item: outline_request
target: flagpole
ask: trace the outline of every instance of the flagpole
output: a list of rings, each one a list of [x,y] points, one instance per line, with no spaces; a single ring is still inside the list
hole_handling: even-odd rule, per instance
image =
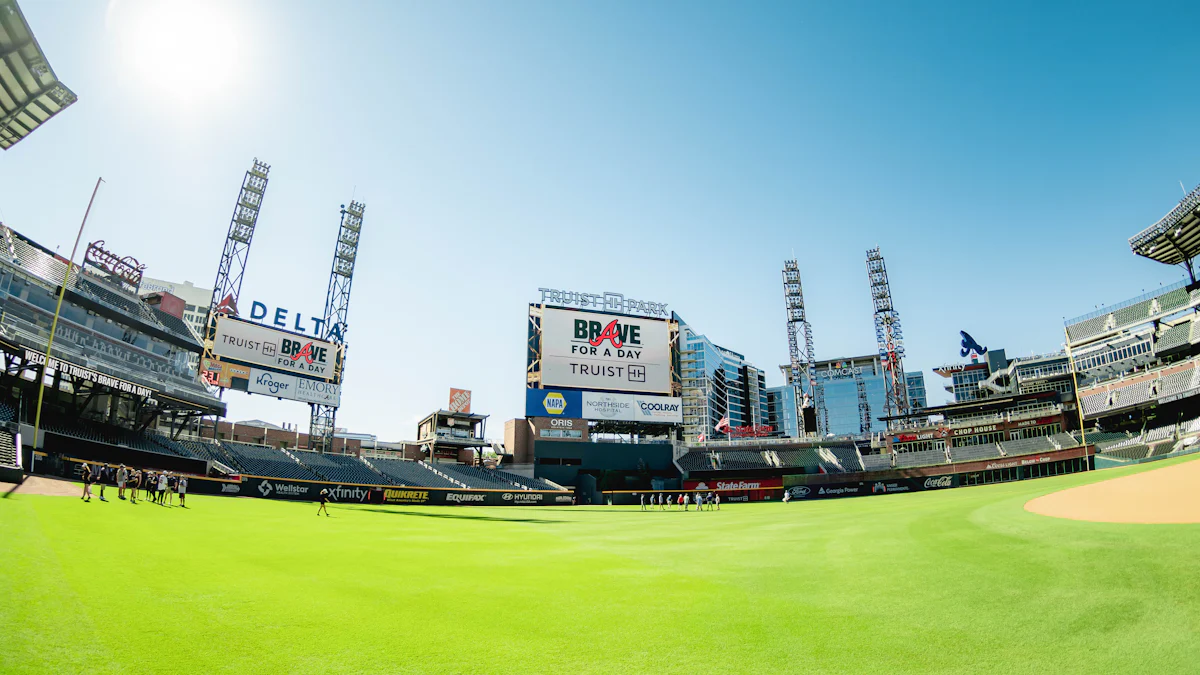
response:
[[[38,384],[38,396],[35,417],[33,445],[37,449],[39,439],[40,421],[45,385],[45,374],[50,362],[53,341],[62,306],[66,288],[69,282],[75,256],[91,209],[100,185],[103,181],[103,177],[99,177],[93,191],[78,232],[59,292],[43,362],[39,371]]]

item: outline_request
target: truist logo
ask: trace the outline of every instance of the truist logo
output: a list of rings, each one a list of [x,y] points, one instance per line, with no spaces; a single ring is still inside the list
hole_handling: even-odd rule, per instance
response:
[[[964,331],[959,331],[962,337],[960,353],[960,357],[966,357],[973,354],[980,357],[988,351],[986,347],[980,346],[974,338]]]
[[[605,325],[598,321],[591,321],[576,319],[574,323],[574,337],[578,340],[585,340],[591,347],[598,347],[608,340],[613,348],[621,349],[627,344],[632,346],[641,347],[640,326],[634,325],[622,325],[616,318]]]

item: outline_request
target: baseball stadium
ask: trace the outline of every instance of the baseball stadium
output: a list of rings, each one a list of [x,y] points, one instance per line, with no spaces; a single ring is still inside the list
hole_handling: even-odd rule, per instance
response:
[[[1180,280],[1147,293],[1131,279],[1126,299],[1057,297],[1065,313],[1094,304],[1097,309],[1053,327],[1063,336],[1059,351],[1011,357],[964,332],[958,357],[935,369],[952,401],[931,404],[922,371],[905,369],[905,337],[882,250],[864,250],[875,353],[818,360],[801,275],[806,261],[792,257],[761,273],[779,294],[778,321],[762,322],[790,358],[769,369],[718,343],[662,301],[643,294],[543,287],[507,304],[515,334],[500,356],[516,373],[505,394],[524,401],[523,413],[492,432],[471,390],[455,388],[415,424],[413,440],[390,442],[337,425],[343,398],[382,357],[352,346],[351,297],[362,237],[372,235],[366,202],[353,192],[325,218],[332,255],[322,313],[312,317],[256,300],[242,286],[250,265],[270,265],[271,250],[250,253],[272,180],[299,180],[257,157],[227,181],[234,214],[200,234],[221,251],[211,289],[167,280],[172,271],[151,269],[82,225],[71,254],[32,223],[0,223],[0,673],[408,673],[579,672],[1191,673],[1200,661],[1200,587],[1192,570],[1200,542],[1200,342],[1200,186],[1127,241],[1133,256],[1183,270]],[[84,109],[55,73],[16,0],[0,0],[0,148],[23,150]],[[307,408],[308,427],[233,418],[232,392]]]

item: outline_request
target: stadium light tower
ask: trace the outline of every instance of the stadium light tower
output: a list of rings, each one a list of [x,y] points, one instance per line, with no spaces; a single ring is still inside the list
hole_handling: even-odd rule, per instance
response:
[[[871,416],[870,405],[865,386],[865,380],[860,376],[856,374],[855,377],[858,401],[858,409],[860,421],[860,434],[869,434],[871,430]]]
[[[909,410],[905,375],[903,367],[904,346],[899,314],[894,308],[884,259],[878,247],[867,250],[866,264],[874,308],[874,320],[878,351],[884,369],[886,393],[885,416],[908,414]]]
[[[325,332],[321,337],[342,347],[336,356],[334,372],[340,383],[345,367],[345,339],[352,283],[365,206],[362,202],[351,201],[350,206],[341,208],[341,221],[333,261],[325,306],[323,327]],[[338,405],[312,403],[311,407],[310,426],[310,449],[325,452],[332,451]]]
[[[798,388],[801,394],[806,394],[800,384],[807,381],[808,387],[807,395],[812,396],[811,401],[806,401],[802,408],[814,406],[816,414],[816,429],[806,429],[803,414],[798,414],[798,429],[802,434],[808,431],[813,431],[821,435],[827,427],[827,423],[822,388],[817,385],[815,374],[815,354],[811,326],[807,320],[802,287],[797,260],[791,259],[784,261],[783,278],[787,316],[787,327],[789,348],[791,385]],[[803,356],[800,351],[798,333],[803,330],[805,346]]]
[[[237,314],[237,302],[248,258],[249,251],[268,181],[269,166],[255,158],[251,168],[246,172],[229,228],[221,260],[213,287],[213,293],[205,323],[203,342],[205,358],[213,358],[212,349],[215,338],[217,315],[222,314]]]

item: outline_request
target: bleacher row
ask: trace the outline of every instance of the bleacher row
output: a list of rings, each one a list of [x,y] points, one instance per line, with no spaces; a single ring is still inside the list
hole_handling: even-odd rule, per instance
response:
[[[679,458],[678,465],[685,471],[739,470],[744,469],[801,468],[807,473],[852,473],[862,471],[875,471],[997,459],[1006,456],[1019,456],[1059,450],[1079,446],[1078,438],[1069,433],[1060,433],[1050,436],[1006,441],[996,444],[987,444],[952,448],[948,450],[936,449],[880,454],[861,454],[852,446],[838,446],[784,450],[766,450],[762,451],[740,450],[733,451],[693,450]],[[836,462],[827,457],[822,457],[822,452],[835,455]]]
[[[1145,429],[1138,434],[1118,432],[1101,432],[1087,435],[1088,443],[1095,443],[1098,453],[1106,456],[1132,460],[1159,457],[1182,451],[1197,444],[1195,437],[1200,435],[1200,417],[1175,424],[1167,424]]]
[[[1184,287],[1176,287],[1147,299],[1075,322],[1067,325],[1067,332],[1070,339],[1077,342],[1099,334],[1144,322],[1151,317],[1176,311],[1186,307],[1200,305],[1200,289],[1189,292]]]
[[[287,451],[271,447],[230,441],[173,440],[152,430],[142,433],[81,421],[68,424],[46,424],[46,432],[150,452],[218,462],[237,472],[280,479],[323,481],[372,485],[518,490],[555,490],[559,488],[547,482],[503,471],[456,464],[428,464],[424,462],[393,459],[377,459],[365,460],[353,455],[324,454],[300,450]],[[0,403],[0,418],[5,413]],[[449,481],[438,472],[451,476]]]
[[[1097,416],[1107,412],[1171,397],[1200,389],[1200,359],[1192,359],[1193,367],[1165,375],[1123,384],[1118,382],[1103,391],[1096,392],[1082,396],[1085,416]]]

